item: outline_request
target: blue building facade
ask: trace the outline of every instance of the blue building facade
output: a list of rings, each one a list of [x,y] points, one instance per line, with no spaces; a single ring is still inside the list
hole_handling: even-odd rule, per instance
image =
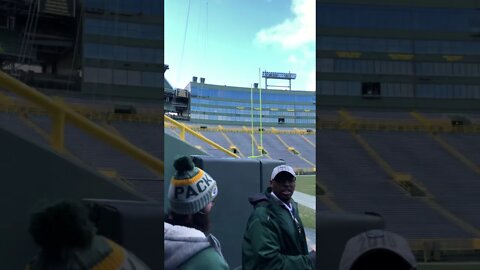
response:
[[[163,63],[163,2],[156,0],[85,0],[83,8],[84,17],[82,41],[83,53],[82,63],[83,69],[83,82],[82,91],[98,95],[148,98],[163,99],[162,93],[164,64]]]
[[[317,94],[327,102],[329,97],[342,97],[348,101],[355,97],[387,99],[392,98],[412,98],[426,100],[463,100],[480,99],[480,7],[477,1],[396,1],[366,1],[322,0],[317,2]]]
[[[240,125],[250,126],[252,118],[256,127],[260,124],[260,114],[263,126],[292,127],[315,127],[315,92],[307,91],[269,90],[254,88],[246,88],[214,85],[194,82],[190,82],[186,88],[190,91],[191,101],[191,122],[211,124]]]

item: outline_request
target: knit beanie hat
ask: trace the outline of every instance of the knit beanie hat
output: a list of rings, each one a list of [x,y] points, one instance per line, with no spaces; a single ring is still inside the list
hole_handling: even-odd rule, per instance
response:
[[[94,225],[89,219],[87,210],[81,203],[70,201],[62,201],[33,214],[30,222],[29,231],[40,250],[34,258],[27,264],[26,269],[33,270],[58,270],[62,269],[77,270],[118,270],[130,266],[140,270],[148,270],[149,268],[139,259],[131,253],[113,241],[103,236],[96,235],[96,229]]]
[[[218,193],[218,190],[216,182],[208,173],[195,166],[192,160],[189,156],[184,156],[174,160],[174,167],[176,171],[172,178],[168,193],[170,208],[174,213],[187,215],[196,213],[207,206],[210,202],[214,200]]]

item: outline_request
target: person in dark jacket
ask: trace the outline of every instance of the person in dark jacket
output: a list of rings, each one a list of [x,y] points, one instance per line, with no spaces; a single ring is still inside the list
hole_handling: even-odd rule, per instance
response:
[[[174,161],[174,167],[176,171],[171,181],[168,193],[169,208],[169,212],[164,225],[164,265],[166,270],[179,269],[183,270],[196,269],[222,270],[229,269],[228,265],[223,257],[219,241],[210,232],[210,224],[209,215],[218,192],[216,181],[206,172],[199,168],[195,167],[190,157],[184,156]]]
[[[304,228],[298,212],[298,208],[296,202],[291,198],[295,189],[296,176],[294,170],[289,166],[285,165],[281,165],[274,168],[271,178],[270,186],[266,191],[249,198],[250,203],[254,206],[254,210],[248,221],[242,245],[242,266],[244,270],[257,269],[275,269],[279,270],[296,269],[300,270],[305,269],[315,269],[315,251],[308,252],[308,250]]]
[[[116,243],[107,238],[96,234],[96,229],[93,223],[88,219],[88,211],[82,204],[71,201],[62,201],[46,208],[34,214],[32,217],[29,230],[36,244],[40,247],[40,251],[26,266],[26,270],[87,270],[91,269],[100,270],[148,270],[149,268],[139,259],[134,255]]]

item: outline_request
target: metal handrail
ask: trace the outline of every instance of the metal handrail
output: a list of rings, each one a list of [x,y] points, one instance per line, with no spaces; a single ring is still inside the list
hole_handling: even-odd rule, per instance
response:
[[[216,143],[207,138],[201,134],[195,131],[191,128],[186,125],[179,122],[165,115],[164,118],[165,122],[170,123],[179,128],[180,128],[180,138],[185,141],[185,132],[187,132],[198,138],[203,141],[217,149],[227,154],[232,157],[239,158],[239,156],[228,150]]]
[[[163,161],[135,146],[125,139],[110,132],[92,122],[66,105],[60,99],[53,99],[29,86],[17,80],[4,72],[0,71],[0,85],[37,105],[45,109],[52,114],[53,126],[51,137],[52,147],[57,151],[62,152],[64,148],[64,131],[65,121],[70,122],[79,128],[111,145],[121,151],[149,167],[163,178],[164,169],[164,165]]]

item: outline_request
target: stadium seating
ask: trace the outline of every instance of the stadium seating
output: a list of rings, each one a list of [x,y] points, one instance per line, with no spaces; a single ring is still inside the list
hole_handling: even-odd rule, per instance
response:
[[[212,156],[221,157],[228,157],[228,155],[218,149],[211,146],[205,142],[194,136],[186,132],[185,137],[186,141],[190,143],[192,145]]]
[[[386,133],[371,132],[362,134],[376,150],[394,167],[401,171],[405,171],[411,174],[428,189],[440,204],[475,226],[480,227],[480,217],[478,214],[480,210],[479,189],[480,191],[480,178],[478,174],[471,170],[460,161],[447,153],[441,146],[425,134],[411,133]]]
[[[447,142],[453,146],[468,158],[477,164],[480,164],[480,137],[475,134],[441,134],[440,137],[444,138]]]
[[[399,233],[407,238],[418,260],[425,261],[435,261],[450,260],[454,261],[477,260],[478,256],[475,240],[480,236],[479,210],[480,160],[480,124],[478,113],[457,113],[357,110],[333,110],[323,109],[317,119],[317,134],[316,141],[319,151],[316,157],[317,169],[317,185],[323,191],[317,194],[317,209],[359,213],[370,211],[378,213],[384,217],[386,228]],[[456,118],[468,120],[456,126],[451,121]]]
[[[155,156],[159,158],[163,158],[163,129],[162,125],[155,123],[129,122],[127,121],[113,121],[110,125],[117,129],[120,134],[136,145],[145,150],[149,152]]]
[[[163,184],[159,184],[159,179],[157,175],[135,160],[93,137],[72,125],[66,123],[64,137],[66,150],[65,154],[72,158],[98,170],[109,177],[126,182],[140,192],[152,198],[159,199],[163,197]],[[44,146],[50,146],[50,135],[52,128],[51,117],[46,113],[33,108],[33,112],[23,111],[17,107],[14,111],[0,112],[0,126],[17,135]],[[97,125],[103,126],[130,140],[133,144],[160,158],[163,158],[163,128],[160,124],[125,121],[115,121],[109,125],[105,121],[96,120]],[[92,103],[92,110],[107,109],[107,105]],[[91,103],[85,99],[81,102],[84,106]]]
[[[215,129],[207,126],[206,130],[194,126],[198,132],[226,149],[230,149],[231,146],[235,146],[240,153],[236,153],[241,157],[260,156],[261,154],[258,148],[262,145],[265,152],[263,156],[268,159],[281,159],[293,167],[298,170],[312,172],[315,165],[315,152],[314,135],[288,134],[282,134],[290,132],[295,133],[295,129],[279,129],[278,134],[270,132],[264,132],[261,140],[259,131],[254,133],[253,148],[253,156],[252,153],[252,137],[250,132],[240,127],[227,127],[223,130]],[[187,133],[185,136],[187,142],[214,157],[228,157],[225,153],[209,145],[205,142]],[[178,137],[178,130],[166,127],[166,133],[173,134]],[[309,135],[309,139],[300,137]]]
[[[26,138],[37,143],[43,144],[48,143],[44,140],[35,131],[35,130],[28,126],[17,114],[13,113],[0,113],[0,125],[16,135]]]
[[[125,178],[131,178],[135,179],[142,178],[156,178],[155,174],[151,172],[136,161],[120,153],[112,147],[97,140],[76,127],[69,124],[67,124],[65,131],[65,138],[66,148],[75,156],[84,162],[96,168],[111,168],[117,170],[120,175]],[[47,132],[50,130],[50,120],[47,116],[38,115],[29,117],[37,124]]]
[[[367,154],[353,139],[349,132],[341,131],[320,131],[317,135],[317,146],[322,150],[317,157],[317,169],[328,190],[333,196],[333,200],[346,211],[354,213],[362,213],[367,211],[376,212],[384,217],[387,228],[397,232],[409,238],[463,237],[470,236],[448,220],[436,213],[425,204],[421,198],[415,198],[411,197],[391,180],[388,176]]]

